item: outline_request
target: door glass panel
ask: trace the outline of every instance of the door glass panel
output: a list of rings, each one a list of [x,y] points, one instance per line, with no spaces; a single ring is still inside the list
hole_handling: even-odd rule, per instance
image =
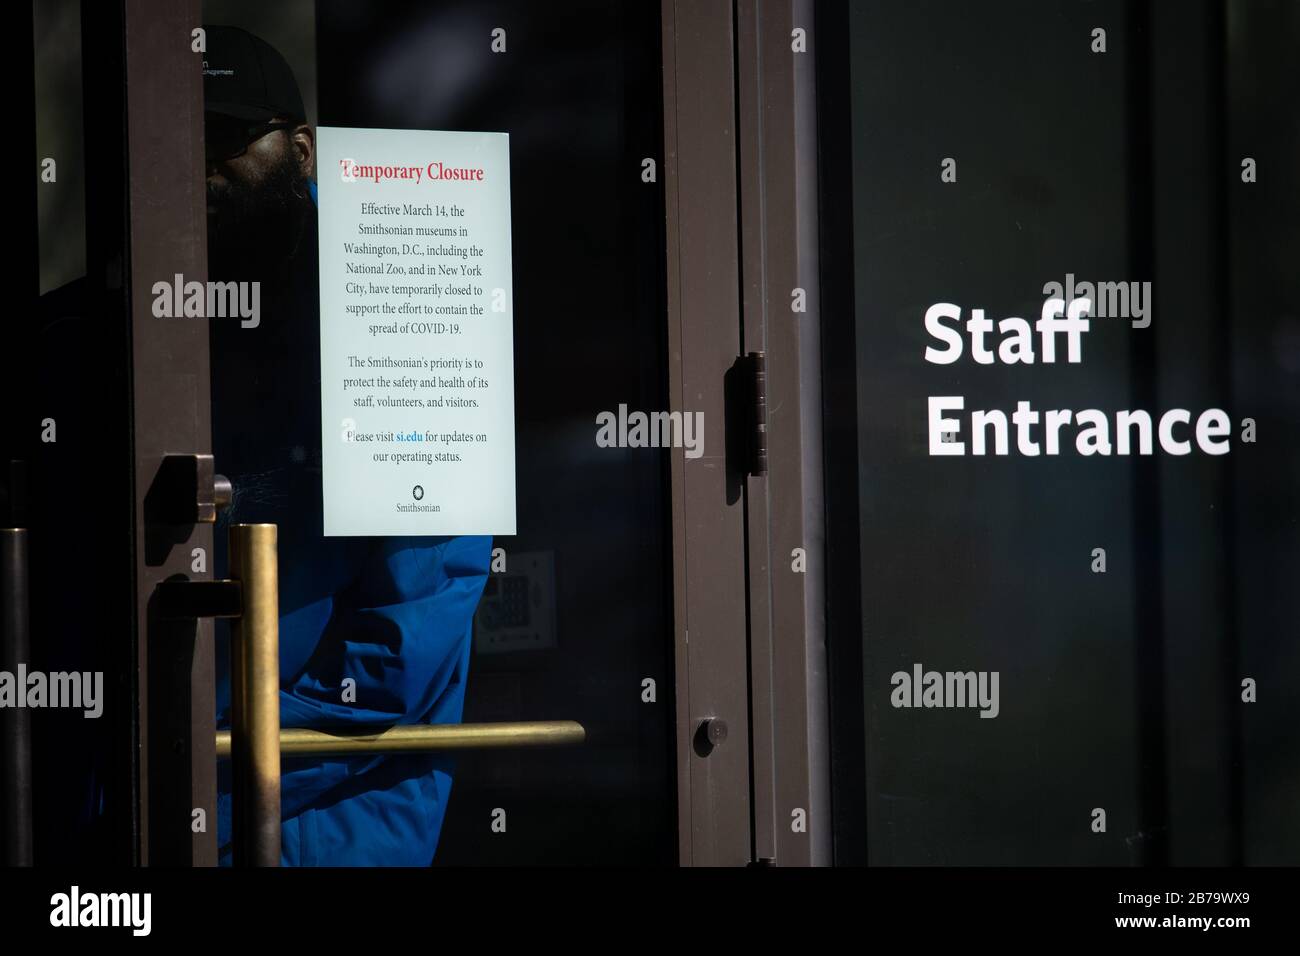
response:
[[[595,421],[602,410],[666,407],[667,379],[663,213],[660,187],[642,181],[642,159],[659,156],[662,130],[658,3],[578,3],[559,17],[540,4],[459,2],[266,4],[209,0],[204,20],[253,33],[286,60],[300,90],[307,126],[503,132],[509,134],[513,284],[517,534],[500,538],[341,538],[322,535],[319,290],[347,277],[317,274],[314,190],[295,173],[297,127],[245,129],[253,148],[270,150],[261,173],[210,159],[209,260],[214,280],[262,280],[261,319],[255,328],[213,319],[213,434],[217,469],[231,479],[235,496],[221,523],[265,521],[279,525],[283,725],[347,727],[364,718],[400,723],[576,720],[588,738],[575,748],[284,762],[284,852],[288,863],[671,863],[676,857],[668,456],[664,450],[598,447]],[[220,31],[209,31],[208,69],[221,69]],[[654,702],[644,701],[646,680],[655,681]]]
[[[826,168],[851,213],[828,233],[827,260],[847,270],[828,277],[855,324],[833,332],[854,367],[827,375],[857,417],[844,445],[829,441],[828,468],[853,475],[833,506],[857,528],[840,546],[861,575],[857,625],[841,617],[838,662],[861,673],[837,678],[836,734],[865,742],[838,754],[840,834],[866,826],[848,856],[888,864],[1033,864],[1184,865],[1294,862],[1300,852],[1295,764],[1297,618],[1290,585],[1300,573],[1296,278],[1296,178],[1256,175],[1265,164],[1295,165],[1294,61],[1284,52],[1300,38],[1293,4],[1006,4],[872,3],[822,6],[820,23],[842,25],[845,72],[822,76],[842,92],[841,113],[822,113],[823,140],[839,151]],[[1054,297],[1060,313],[1089,298],[1088,329],[1042,335],[1038,322]],[[1074,412],[1055,439],[1048,415]],[[845,436],[843,406],[827,435]]]

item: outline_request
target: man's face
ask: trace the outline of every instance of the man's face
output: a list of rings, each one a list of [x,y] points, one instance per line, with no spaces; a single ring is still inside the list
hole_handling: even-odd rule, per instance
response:
[[[306,200],[315,142],[310,126],[278,118],[262,123],[237,120],[217,114],[208,114],[205,126],[207,149],[207,199],[209,251],[216,264],[281,258],[289,251],[284,245],[293,221],[294,207]]]

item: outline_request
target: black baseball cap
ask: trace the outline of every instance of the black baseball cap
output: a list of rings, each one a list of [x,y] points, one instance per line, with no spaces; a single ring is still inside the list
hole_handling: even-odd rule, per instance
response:
[[[206,47],[203,63],[205,110],[247,121],[268,121],[277,115],[301,121],[306,119],[300,90],[292,71],[284,57],[268,43],[255,35],[236,27],[214,25],[205,27]]]

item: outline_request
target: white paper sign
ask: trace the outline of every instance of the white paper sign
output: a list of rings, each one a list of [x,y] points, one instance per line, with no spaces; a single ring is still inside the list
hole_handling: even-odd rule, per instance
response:
[[[499,133],[321,128],[317,129],[318,171],[324,532],[326,536],[512,534],[516,533],[512,307],[512,273],[508,135]]]

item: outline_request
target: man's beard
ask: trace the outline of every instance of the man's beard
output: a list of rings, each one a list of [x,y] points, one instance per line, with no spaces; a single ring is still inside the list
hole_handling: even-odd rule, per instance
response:
[[[307,182],[300,172],[292,153],[287,153],[282,161],[255,185],[230,180],[218,189],[208,186],[208,203],[213,209],[208,216],[208,253],[209,277],[216,281],[257,281],[274,284],[280,280],[287,260],[296,250],[309,197]]]

